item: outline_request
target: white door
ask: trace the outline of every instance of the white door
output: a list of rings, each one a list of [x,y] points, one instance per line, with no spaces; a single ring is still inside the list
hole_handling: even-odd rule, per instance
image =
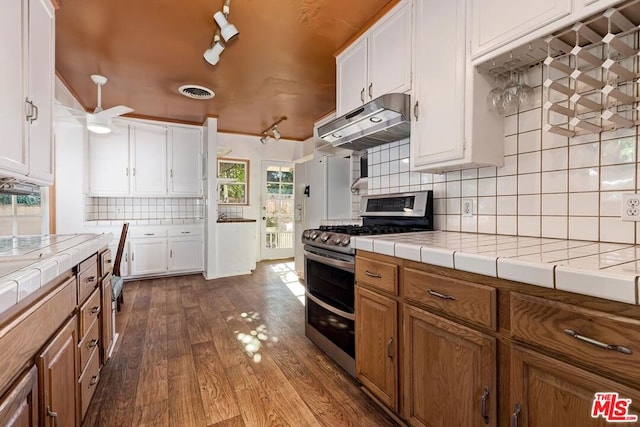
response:
[[[337,78],[336,87],[337,91],[336,110],[337,116],[341,116],[363,104],[365,100],[365,95],[367,83],[367,39],[363,38],[362,40],[352,45],[337,58]]]
[[[29,97],[35,106],[33,118],[29,127],[29,176],[47,183],[53,183],[53,127],[53,99],[54,67],[54,12],[50,0],[31,0],[29,8]]]
[[[131,153],[133,169],[132,172],[132,195],[157,196],[162,196],[167,194],[167,130],[163,127],[147,125],[136,125],[131,127]]]
[[[129,138],[127,126],[119,126],[123,133],[113,133],[105,135],[101,135],[89,133],[89,163],[88,167],[89,179],[89,191],[91,195],[102,196],[108,196],[125,195],[129,194],[129,178],[130,174],[129,161]]]
[[[401,8],[393,12],[392,16],[387,16],[373,29],[369,38],[368,62],[369,80],[366,92],[366,100],[369,101],[386,93],[403,93],[411,89],[411,13],[412,1],[402,2]]]
[[[201,158],[202,132],[198,129],[175,127],[170,127],[169,144],[169,160],[170,164],[169,175],[169,192],[171,195],[188,196],[200,196],[202,189],[201,170]]]
[[[167,238],[150,238],[148,239],[132,239],[129,244],[130,268],[130,274],[134,276],[161,273],[167,272]]]
[[[2,131],[2,143],[0,143],[0,169],[26,174],[28,170],[27,158],[25,86],[26,64],[24,53],[26,49],[25,43],[27,39],[26,13],[28,9],[26,0],[21,1],[13,0],[3,2],[0,17],[0,57],[2,61],[0,68],[0,127]]]
[[[203,240],[201,236],[193,236],[189,237],[169,238],[169,252],[168,267],[169,271],[192,271],[197,270],[201,271],[203,267]]]
[[[294,236],[294,164],[290,163],[269,161],[262,161],[262,202],[261,235],[261,259],[274,259],[289,258],[294,256],[293,240]]]

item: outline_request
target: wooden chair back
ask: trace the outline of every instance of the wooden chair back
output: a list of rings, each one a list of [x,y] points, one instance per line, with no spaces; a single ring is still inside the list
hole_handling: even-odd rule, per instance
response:
[[[129,222],[125,222],[123,225],[117,250],[113,267],[113,276],[120,276],[120,268],[126,240],[127,235],[129,226]]]

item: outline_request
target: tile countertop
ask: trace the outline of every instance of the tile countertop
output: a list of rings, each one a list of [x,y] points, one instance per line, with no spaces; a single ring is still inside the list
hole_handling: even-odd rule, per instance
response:
[[[109,234],[87,234],[11,237],[0,237],[0,313],[19,302],[42,286],[79,263],[112,241],[114,235]]]
[[[361,236],[353,238],[355,249],[378,253],[429,264],[561,290],[638,305],[638,278],[640,274],[640,246],[583,241],[439,231],[423,232],[373,236]]]

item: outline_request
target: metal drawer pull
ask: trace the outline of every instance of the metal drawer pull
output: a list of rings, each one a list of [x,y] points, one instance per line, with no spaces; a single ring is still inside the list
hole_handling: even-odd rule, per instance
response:
[[[362,102],[363,104],[365,100],[365,90],[366,89],[362,88],[360,96],[360,98]]]
[[[88,344],[88,348],[93,348],[97,346],[99,341],[98,339],[92,339],[89,345]]]
[[[372,99],[372,89],[373,83],[371,82],[368,88],[368,94],[370,99]]]
[[[100,311],[100,307],[98,306],[94,306],[91,311],[91,314],[98,314]]]
[[[414,116],[416,120],[417,121],[418,121],[419,115],[419,101],[416,101],[415,105],[414,103]]]
[[[107,259],[106,262],[107,264],[111,264],[112,262],[112,260],[111,259]]]
[[[189,234],[192,232],[188,231],[182,231],[181,234]]]
[[[90,276],[85,280],[88,282],[92,282],[96,280],[96,276]]]
[[[428,293],[433,296],[443,299],[448,300],[456,300],[456,297],[452,295],[446,295],[432,289],[428,289]]]
[[[365,272],[365,274],[368,276],[374,278],[382,278],[382,276],[380,274],[368,271],[367,269]]]
[[[519,421],[519,416],[521,412],[521,405],[517,402],[514,406],[514,411],[511,416],[511,427],[518,427]]]
[[[54,419],[53,420],[54,427],[58,427],[58,413],[51,410],[49,406],[47,406],[47,416],[48,416]]]
[[[155,235],[155,233],[144,233],[145,236],[151,236]]]
[[[387,345],[387,357],[393,359],[394,354],[393,349],[393,337],[392,337],[388,340]]]
[[[483,419],[485,424],[489,424],[489,419],[487,402],[489,395],[489,388],[484,386],[482,395],[480,401],[481,399],[481,415]]]
[[[626,347],[618,345],[608,344],[602,342],[579,334],[578,332],[570,329],[565,329],[564,333],[576,339],[598,347],[603,349],[617,351],[621,353],[629,355],[633,354],[632,350]]]
[[[89,384],[89,388],[90,387],[94,385],[98,382],[99,377],[98,375],[94,375],[91,380]]]

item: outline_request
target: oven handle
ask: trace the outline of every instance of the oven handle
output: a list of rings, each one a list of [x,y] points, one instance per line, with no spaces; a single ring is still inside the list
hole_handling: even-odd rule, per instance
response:
[[[341,269],[351,272],[355,272],[355,267],[354,262],[350,262],[338,260],[313,253],[305,250],[304,253],[305,257],[318,262]]]
[[[355,322],[355,315],[338,309],[323,301],[314,296],[310,293],[306,291],[306,297],[311,300],[318,305],[327,310],[342,317]]]

